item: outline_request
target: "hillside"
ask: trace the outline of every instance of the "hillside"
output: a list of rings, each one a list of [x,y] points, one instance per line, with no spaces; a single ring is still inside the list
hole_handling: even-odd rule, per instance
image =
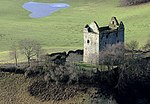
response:
[[[11,44],[25,38],[30,38],[34,39],[39,40],[44,48],[47,49],[47,52],[58,51],[73,49],[82,48],[83,46],[83,28],[86,24],[90,23],[94,20],[98,22],[99,26],[103,26],[108,24],[112,16],[116,16],[118,19],[123,21],[125,25],[125,41],[128,42],[131,40],[136,40],[140,42],[140,45],[143,45],[147,40],[149,36],[150,32],[149,33],[150,25],[150,3],[134,6],[124,7],[120,7],[118,0],[64,0],[60,2],[69,4],[70,8],[63,9],[58,11],[54,13],[50,16],[38,19],[33,19],[28,16],[30,13],[21,7],[24,3],[30,1],[28,0],[1,0],[0,3],[0,30],[0,54],[1,60],[5,60],[8,56],[7,52]],[[57,0],[35,0],[33,1],[52,3],[61,1]]]
[[[54,104],[50,101],[43,102],[38,99],[34,97],[31,97],[27,91],[28,86],[32,83],[34,79],[24,79],[26,78],[22,75],[18,75],[20,74],[16,75],[16,74],[4,73],[0,72],[0,104]],[[64,102],[62,101],[57,103],[61,104],[65,104],[71,102],[71,101],[67,100],[69,101]],[[73,100],[72,98],[71,100]]]
[[[47,81],[45,80],[45,76],[41,73],[34,74],[33,72],[28,75],[28,77],[24,74],[23,76],[23,73],[19,73],[19,70],[23,72],[26,70],[19,68],[5,66],[1,66],[0,69],[0,104],[148,104],[150,103],[149,98],[150,100],[150,81],[149,83],[150,75],[149,73],[150,69],[150,57],[149,57],[137,60],[135,60],[129,64],[127,63],[121,70],[119,67],[111,70],[105,71],[96,71],[82,70],[81,68],[80,72],[81,72],[78,77],[78,84],[77,82],[71,83],[67,83],[65,82],[70,80],[59,80],[59,84],[56,84],[54,80]],[[56,66],[55,68],[62,68],[57,66]],[[50,70],[53,69],[51,66]],[[59,72],[61,69],[58,70],[56,69]],[[63,68],[64,73],[65,69]],[[69,68],[68,66],[69,70],[72,70]]]

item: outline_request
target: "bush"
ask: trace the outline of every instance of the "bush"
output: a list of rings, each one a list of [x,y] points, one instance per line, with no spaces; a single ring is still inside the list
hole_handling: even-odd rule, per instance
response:
[[[115,97],[118,103],[120,104],[150,104],[149,100],[148,103],[147,102],[150,98],[150,80],[149,82],[150,76],[150,57],[147,57],[147,58],[134,61],[135,62],[131,64],[122,69],[122,70],[119,76],[118,83],[115,88],[116,89],[115,94],[116,95]]]
[[[3,67],[0,67],[0,72],[6,72],[18,74],[24,74],[25,72],[24,68],[20,68],[12,66],[7,66]]]
[[[120,0],[121,5],[125,6],[130,5],[135,5],[143,3],[149,2],[150,0]]]
[[[100,53],[100,58],[99,56],[100,61],[100,65],[106,65],[108,68],[109,71],[112,67],[113,70],[113,66],[116,66],[114,65],[119,66],[124,62],[124,47],[122,43],[118,43],[118,44],[111,45],[107,45]]]

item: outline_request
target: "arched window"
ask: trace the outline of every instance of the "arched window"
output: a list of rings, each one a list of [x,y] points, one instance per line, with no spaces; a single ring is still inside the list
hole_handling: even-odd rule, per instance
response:
[[[117,40],[117,43],[119,43],[119,40]]]

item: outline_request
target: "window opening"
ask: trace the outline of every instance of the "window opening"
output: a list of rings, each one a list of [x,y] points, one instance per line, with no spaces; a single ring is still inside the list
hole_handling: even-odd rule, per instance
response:
[[[118,34],[116,34],[116,37],[118,37]]]
[[[90,42],[88,39],[87,41],[88,45]]]
[[[114,21],[112,21],[112,24],[114,24]]]
[[[107,40],[108,39],[108,35],[106,35]]]

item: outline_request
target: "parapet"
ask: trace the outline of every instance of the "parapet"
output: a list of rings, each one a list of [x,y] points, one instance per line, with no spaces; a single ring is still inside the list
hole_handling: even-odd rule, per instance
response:
[[[93,22],[89,25],[87,24],[84,29],[84,32],[88,32],[91,33],[89,32],[97,34],[101,33],[105,33],[117,31],[119,29],[124,29],[124,25],[122,21],[121,20],[120,25],[116,17],[112,17],[110,22],[108,26],[100,27],[98,25],[95,21]]]

